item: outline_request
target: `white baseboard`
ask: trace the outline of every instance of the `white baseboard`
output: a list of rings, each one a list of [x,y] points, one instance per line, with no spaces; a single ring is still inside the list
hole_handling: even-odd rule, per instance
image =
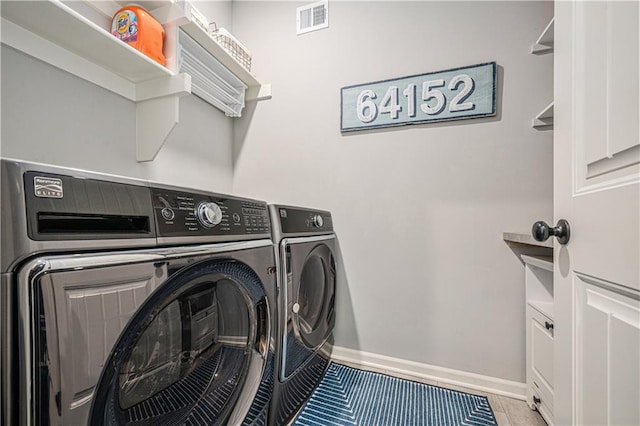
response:
[[[461,386],[476,390],[523,400],[526,400],[526,384],[518,382],[457,370],[420,363],[342,347],[334,346],[332,350],[331,358],[337,362],[344,362],[368,370],[391,375],[399,375],[405,378],[414,378],[418,381],[426,379],[452,385]]]

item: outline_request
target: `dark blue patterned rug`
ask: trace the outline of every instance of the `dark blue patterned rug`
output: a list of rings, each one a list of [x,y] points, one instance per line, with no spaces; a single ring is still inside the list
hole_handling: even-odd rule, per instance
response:
[[[377,373],[360,370],[332,362],[324,377],[292,424],[296,426],[346,426],[350,425],[369,426],[393,426],[498,425],[486,397],[473,395],[457,391],[401,379]]]

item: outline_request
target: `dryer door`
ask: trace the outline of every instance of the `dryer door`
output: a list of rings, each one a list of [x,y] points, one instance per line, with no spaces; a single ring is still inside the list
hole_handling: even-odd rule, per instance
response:
[[[174,274],[154,292],[132,318],[118,340],[107,362],[96,391],[89,423],[96,425],[207,425],[240,424],[246,417],[259,385],[267,357],[269,333],[269,313],[265,291],[260,280],[253,270],[245,264],[230,260],[207,260],[192,265]]]
[[[287,275],[287,287],[288,321],[284,345],[286,349],[283,361],[284,366],[283,370],[284,376],[288,376],[304,363],[311,353],[324,344],[333,331],[335,319],[336,264],[334,254],[335,237],[311,237],[307,239],[291,239],[283,244],[285,270]]]

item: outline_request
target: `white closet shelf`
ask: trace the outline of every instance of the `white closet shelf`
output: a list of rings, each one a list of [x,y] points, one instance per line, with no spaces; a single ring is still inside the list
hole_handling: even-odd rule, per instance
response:
[[[530,301],[528,304],[533,308],[535,309],[550,319],[554,320],[554,303],[550,302]]]
[[[522,254],[521,257],[523,261],[527,264],[529,264],[539,268],[544,269],[551,272],[553,271],[553,256],[546,256],[526,255]]]
[[[532,125],[534,128],[541,129],[548,129],[553,127],[554,115],[554,102],[551,102],[548,106],[543,109],[533,120]]]
[[[547,26],[539,37],[534,45],[532,46],[531,53],[536,54],[541,54],[553,52],[554,44],[554,20],[553,17]]]
[[[186,73],[179,74],[151,59],[134,48],[114,37],[105,29],[59,0],[38,1],[0,1],[2,20],[1,42],[7,45],[124,97],[136,103],[137,161],[152,161],[168,136],[178,122],[179,114],[179,97],[191,93],[191,77]],[[271,98],[271,87],[261,83],[213,40],[200,28],[183,16],[180,22],[191,35],[204,45],[205,49],[247,85],[245,100],[261,100]],[[169,0],[143,1],[146,8],[158,8],[173,14],[170,19],[176,20],[176,3]],[[91,5],[105,16],[122,6],[124,2],[109,0]]]
[[[230,55],[217,43],[199,26],[192,22],[179,26],[184,31],[238,78],[248,87],[245,100],[262,100],[271,98],[271,92],[270,85],[264,85],[260,83],[255,76],[248,71],[235,59]]]
[[[2,2],[2,18],[43,39],[122,78],[126,81],[134,84],[164,77],[170,77],[174,75],[171,71],[127,44],[119,40],[97,25],[58,0],[48,1],[16,1]],[[11,36],[16,32],[13,25],[6,29],[2,27],[2,41],[6,43],[5,36],[9,37],[8,44],[12,45],[20,43]],[[71,73],[79,65],[72,63],[72,58],[67,56],[67,65],[62,57],[54,66],[69,68]],[[37,49],[35,38],[32,37],[22,45],[12,46],[22,50]],[[135,101],[135,95],[131,95],[129,91],[110,87],[105,87]],[[25,36],[23,31],[19,36]]]
[[[533,54],[539,55],[553,52],[554,46],[554,18],[552,18],[539,37],[536,42],[532,47],[531,52]],[[553,128],[553,120],[554,104],[552,101],[548,106],[539,113],[532,121],[532,127],[539,130],[549,130]]]

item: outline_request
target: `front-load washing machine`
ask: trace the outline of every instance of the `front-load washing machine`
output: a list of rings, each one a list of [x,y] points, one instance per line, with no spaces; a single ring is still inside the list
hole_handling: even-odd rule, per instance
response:
[[[264,202],[69,169],[2,159],[2,244],[0,298],[2,425],[265,425],[273,382],[274,353],[270,344],[275,308],[275,264],[267,206]]]
[[[276,372],[269,424],[280,426],[288,423],[308,398],[321,379],[328,365],[335,319],[336,271],[336,239],[330,212],[305,208],[277,205],[269,205],[278,269],[278,313],[279,321],[277,329]]]

